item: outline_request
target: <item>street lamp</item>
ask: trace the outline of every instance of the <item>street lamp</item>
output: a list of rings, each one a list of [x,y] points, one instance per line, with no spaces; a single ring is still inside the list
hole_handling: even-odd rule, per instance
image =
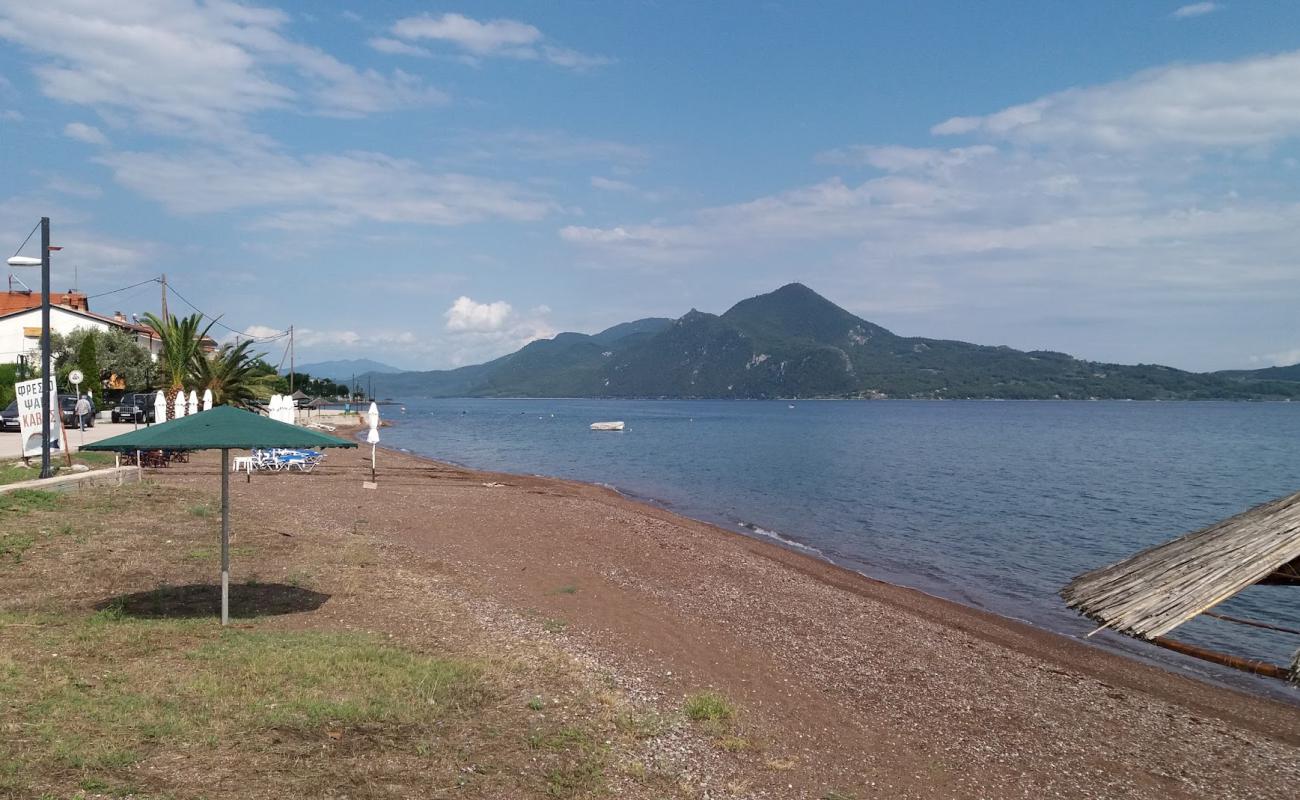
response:
[[[42,271],[42,326],[41,339],[42,361],[41,375],[42,397],[42,462],[40,478],[52,477],[50,453],[50,414],[52,410],[49,386],[52,375],[50,344],[50,240],[49,217],[42,217],[40,221],[41,233],[41,254],[40,259],[16,255],[8,259],[8,265],[12,267],[40,267]]]

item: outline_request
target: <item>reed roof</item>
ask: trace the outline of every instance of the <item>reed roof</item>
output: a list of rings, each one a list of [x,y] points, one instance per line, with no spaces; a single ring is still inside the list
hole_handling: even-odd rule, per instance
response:
[[[1264,504],[1188,535],[1143,551],[1121,562],[1077,576],[1060,592],[1068,605],[1111,629],[1145,638],[1158,637],[1257,583],[1300,584],[1300,492]]]

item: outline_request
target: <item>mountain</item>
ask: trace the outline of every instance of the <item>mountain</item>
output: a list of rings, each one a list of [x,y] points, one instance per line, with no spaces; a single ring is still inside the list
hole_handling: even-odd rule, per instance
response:
[[[357,359],[324,361],[315,363],[299,365],[295,367],[298,372],[310,375],[314,378],[321,378],[336,381],[345,381],[350,379],[354,376],[360,376],[367,373],[384,374],[401,373],[401,369],[373,360],[362,358]]]
[[[802,284],[794,283],[740,302],[720,316],[695,310],[676,320],[652,318],[619,325],[597,334],[563,333],[487,363],[454,370],[373,375],[375,390],[383,396],[514,396],[744,398],[839,397],[843,398],[1158,399],[1280,399],[1300,396],[1300,384],[1269,375],[1240,377],[1194,373],[1157,365],[1119,365],[1080,360],[1063,353],[978,345],[957,341],[901,336],[846,311]]]
[[[1300,363],[1287,366],[1279,366],[1250,370],[1229,370],[1212,373],[1215,375],[1239,381],[1275,381],[1300,382]]]

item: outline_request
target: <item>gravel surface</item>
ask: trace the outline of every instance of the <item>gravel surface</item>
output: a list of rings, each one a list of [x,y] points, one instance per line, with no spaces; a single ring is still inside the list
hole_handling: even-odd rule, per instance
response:
[[[298,528],[349,532],[403,557],[406,575],[379,574],[355,591],[382,614],[386,583],[420,576],[473,610],[472,622],[503,641],[549,635],[557,647],[619,692],[671,714],[691,692],[714,688],[734,700],[739,718],[726,748],[679,721],[647,738],[640,759],[652,768],[660,761],[687,795],[703,797],[895,798],[1056,797],[1292,798],[1300,781],[1300,710],[1294,706],[1219,688],[1016,622],[873,580],[791,551],[628,500],[603,488],[564,481],[465,470],[390,451],[380,454],[377,491],[362,488],[370,467],[356,452],[338,452],[314,475],[262,475],[231,481],[234,507],[272,524],[296,508]],[[211,480],[215,457],[155,474],[155,479],[199,484]]]

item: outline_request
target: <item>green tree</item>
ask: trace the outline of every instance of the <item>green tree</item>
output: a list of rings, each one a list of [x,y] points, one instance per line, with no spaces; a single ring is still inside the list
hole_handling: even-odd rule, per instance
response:
[[[203,327],[203,316],[197,313],[181,318],[171,314],[164,320],[151,313],[145,313],[144,322],[158,334],[162,349],[158,361],[158,374],[159,388],[166,391],[169,405],[169,419],[174,413],[174,398],[177,391],[194,388],[193,384],[187,387],[186,383],[196,371],[199,363],[205,356],[202,350],[202,341],[216,320]]]
[[[87,390],[102,391],[102,375],[97,352],[96,341],[98,336],[92,331],[82,339],[78,349],[77,360],[78,367],[83,374],[84,378],[82,385],[82,392]]]
[[[148,350],[137,342],[132,335],[121,329],[114,328],[96,335],[100,369],[121,380],[126,390],[136,391],[153,388],[154,365]]]
[[[132,335],[121,329],[98,330],[90,328],[78,328],[66,334],[52,333],[51,338],[51,350],[59,387],[69,388],[68,373],[74,368],[80,368],[87,377],[83,388],[99,391],[106,377],[117,376],[128,390],[143,390],[151,387],[154,368],[149,352],[135,340]],[[94,373],[82,359],[82,351],[88,347],[93,347],[97,367]],[[94,345],[85,344],[93,339]]]
[[[270,387],[276,376],[260,370],[258,364],[260,354],[249,353],[252,341],[245,341],[236,345],[224,344],[216,352],[198,357],[193,363],[192,384],[198,392],[212,390],[214,405],[248,406],[252,401],[269,398],[272,392]]]
[[[0,364],[0,409],[4,408],[15,399],[15,389],[14,385],[18,379],[18,365],[14,364]]]

